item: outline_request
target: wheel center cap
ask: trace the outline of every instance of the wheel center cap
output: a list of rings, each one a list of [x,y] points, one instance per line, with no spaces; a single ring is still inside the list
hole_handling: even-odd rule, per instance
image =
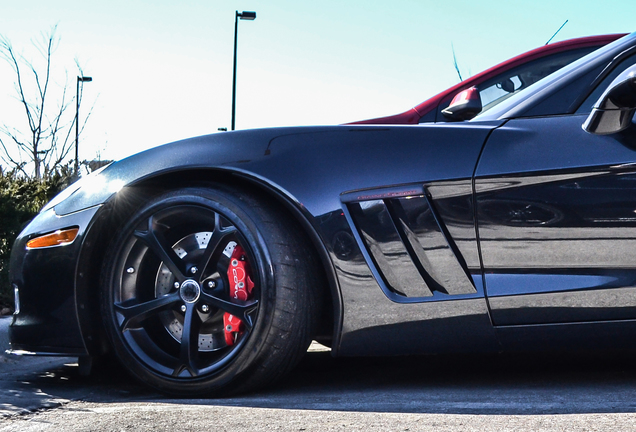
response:
[[[181,288],[180,286],[179,292],[180,296],[184,302],[189,303],[193,303],[197,301],[200,297],[201,289],[198,283],[192,279],[188,279],[182,283]]]

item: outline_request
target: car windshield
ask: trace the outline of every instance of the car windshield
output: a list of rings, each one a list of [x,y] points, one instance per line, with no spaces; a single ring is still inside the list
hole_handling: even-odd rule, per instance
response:
[[[513,117],[540,97],[544,90],[558,84],[562,80],[567,80],[572,78],[574,74],[578,76],[577,69],[583,69],[587,70],[586,65],[599,62],[607,62],[612,58],[604,58],[610,56],[613,51],[617,49],[617,46],[628,45],[636,36],[636,32],[611,43],[575,61],[542,79],[532,83],[531,85],[516,89],[508,94],[506,98],[499,100],[500,103],[485,105],[481,113],[470,121],[487,121]]]

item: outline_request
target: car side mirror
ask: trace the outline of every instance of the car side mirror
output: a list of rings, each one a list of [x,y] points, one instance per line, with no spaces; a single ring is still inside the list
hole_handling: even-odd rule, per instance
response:
[[[441,111],[447,121],[463,121],[472,119],[481,112],[482,108],[481,100],[478,89],[475,87],[471,87],[455,95],[448,107]]]
[[[626,129],[631,125],[636,109],[636,64],[622,72],[610,85],[595,104],[590,114],[582,126],[585,131],[593,134],[604,135],[616,133]]]

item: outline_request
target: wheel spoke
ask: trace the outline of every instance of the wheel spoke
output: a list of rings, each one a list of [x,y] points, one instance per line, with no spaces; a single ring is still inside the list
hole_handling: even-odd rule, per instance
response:
[[[199,330],[201,327],[201,321],[195,307],[194,303],[186,303],[186,309],[185,316],[183,320],[183,331],[181,334],[181,350],[179,358],[179,364],[174,370],[172,376],[179,376],[185,369],[189,372],[191,376],[197,376],[199,371],[195,364],[199,350]]]
[[[215,228],[204,253],[200,260],[200,268],[203,269],[207,268],[212,257],[218,251],[219,255],[224,256],[220,247],[224,245],[227,238],[237,232],[237,229],[233,226],[221,229],[220,222],[220,217],[218,213],[215,216]]]
[[[216,269],[218,273],[222,275],[226,275],[230,264],[230,257],[227,256],[223,253],[221,253],[216,263]]]
[[[120,331],[124,331],[128,329],[133,328],[132,325],[138,324],[147,318],[169,308],[181,300],[179,294],[176,292],[142,303],[138,303],[136,299],[132,299],[121,303],[114,304],[115,311],[123,316],[124,320],[120,325]]]
[[[126,224],[125,235],[119,242],[119,249],[109,262],[109,272],[113,277],[110,307],[108,311],[110,331],[115,332],[113,343],[123,344],[122,359],[142,366],[153,374],[153,380],[165,383],[162,388],[171,388],[184,394],[192,380],[203,383],[217,379],[217,373],[237,361],[256,328],[261,306],[260,248],[254,248],[252,231],[245,231],[241,216],[231,211],[233,205],[215,204],[214,194],[188,188],[181,193],[173,192],[152,199]]]
[[[163,262],[173,274],[179,282],[185,280],[185,267],[184,263],[167,243],[161,232],[155,229],[153,216],[148,219],[148,226],[147,231],[143,231],[135,230],[134,235],[145,243]]]
[[[240,318],[249,330],[253,325],[253,321],[251,314],[257,307],[259,301],[254,299],[246,301],[234,300],[231,302],[203,292],[201,294],[201,301],[206,302],[236,317]]]

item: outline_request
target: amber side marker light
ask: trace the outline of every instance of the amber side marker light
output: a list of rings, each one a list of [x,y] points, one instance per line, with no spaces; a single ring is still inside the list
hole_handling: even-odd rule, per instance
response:
[[[75,227],[56,231],[30,240],[26,244],[26,249],[33,249],[67,245],[73,242],[78,234],[79,228]]]

